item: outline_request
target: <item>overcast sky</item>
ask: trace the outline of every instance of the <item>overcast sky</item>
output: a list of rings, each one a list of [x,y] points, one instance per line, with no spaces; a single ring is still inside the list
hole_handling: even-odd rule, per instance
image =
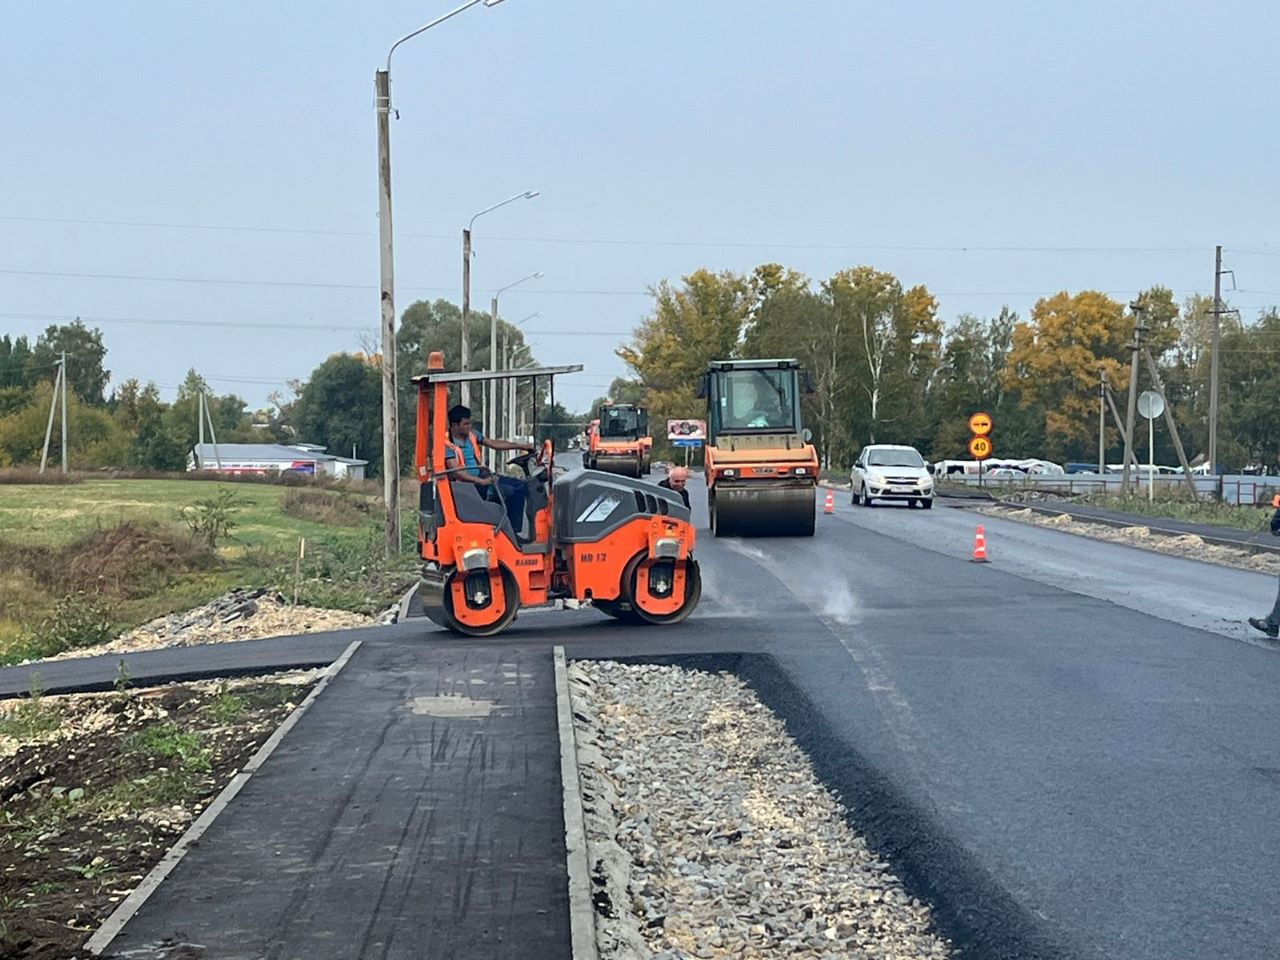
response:
[[[1124,297],[1157,282],[1183,293],[1212,291],[1213,244],[1224,243],[1246,316],[1280,300],[1277,67],[1280,8],[1268,2],[861,2],[857,0],[513,0],[472,10],[399,48],[393,66],[393,162],[399,308],[417,298],[460,297],[459,230],[474,212],[522,189],[543,192],[476,222],[475,299],[485,305],[493,288],[540,269],[546,277],[505,294],[501,312],[510,321],[540,311],[526,326],[540,361],[586,365],[561,396],[581,408],[624,369],[612,352],[648,310],[647,286],[701,267],[741,270],[775,259],[821,279],[846,266],[868,263],[937,292],[945,319],[1012,306],[1024,315],[1040,294],[1091,287]],[[378,282],[373,75],[394,40],[449,8],[449,2],[64,2],[0,6],[0,330],[35,335],[49,322],[78,314],[105,330],[114,382],[133,375],[171,389],[193,365],[221,392],[238,392],[252,403],[378,328]]]

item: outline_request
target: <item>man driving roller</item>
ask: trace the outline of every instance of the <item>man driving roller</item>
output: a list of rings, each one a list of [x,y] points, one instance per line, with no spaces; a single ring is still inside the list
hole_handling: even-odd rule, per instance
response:
[[[480,486],[486,499],[504,503],[507,515],[516,534],[520,536],[524,523],[524,508],[527,495],[525,482],[514,478],[495,475],[483,466],[482,447],[497,451],[519,451],[531,453],[536,449],[533,445],[486,437],[477,429],[473,428],[470,409],[460,404],[451,408],[448,413],[449,438],[446,444],[446,468],[450,470],[452,478]]]

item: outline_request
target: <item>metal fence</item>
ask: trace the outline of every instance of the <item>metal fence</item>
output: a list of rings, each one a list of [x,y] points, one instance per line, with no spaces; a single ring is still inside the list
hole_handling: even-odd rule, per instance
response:
[[[989,489],[994,492],[1031,491],[1077,496],[1104,494],[1120,495],[1123,476],[1116,474],[1099,475],[1087,474],[1029,475],[1018,477],[999,477],[953,474],[939,478],[940,484]],[[1280,477],[1241,475],[1226,476],[1195,476],[1195,487],[1202,497],[1206,495],[1232,505],[1268,505],[1280,491]],[[1155,477],[1156,494],[1178,493],[1185,490],[1185,478],[1180,474],[1160,474]],[[1150,480],[1144,475],[1137,479],[1136,492],[1146,493]]]

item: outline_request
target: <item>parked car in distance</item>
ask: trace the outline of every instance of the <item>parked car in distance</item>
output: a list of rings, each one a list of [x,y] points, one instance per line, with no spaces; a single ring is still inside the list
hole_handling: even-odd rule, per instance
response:
[[[851,475],[852,503],[871,507],[876,500],[892,500],[903,501],[929,509],[933,503],[933,473],[915,447],[899,445],[876,444],[864,447],[853,467]]]

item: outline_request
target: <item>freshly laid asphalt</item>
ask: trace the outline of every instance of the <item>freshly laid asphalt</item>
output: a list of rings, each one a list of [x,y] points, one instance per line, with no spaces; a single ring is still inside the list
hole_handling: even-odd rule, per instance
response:
[[[813,539],[714,540],[706,531],[701,492],[694,490],[705,597],[696,615],[678,627],[642,629],[614,624],[593,611],[529,612],[496,641],[461,642],[420,621],[340,635],[366,641],[348,665],[107,952],[162,957],[145,944],[201,944],[201,957],[569,956],[550,649],[562,643],[570,656],[660,659],[740,672],[781,715],[848,806],[853,822],[935,908],[940,926],[971,957],[1099,957],[1240,960],[1276,955],[1280,916],[1267,892],[1280,885],[1280,649],[1244,628],[1243,617],[1270,609],[1275,579],[951,509],[859,508],[842,496]],[[491,703],[486,716],[447,716],[455,695]],[[992,564],[968,562],[977,520],[985,524]]]
[[[47,693],[78,693],[113,689],[123,679],[133,685],[195,680],[326,666],[338,658],[352,639],[351,631],[332,631],[271,639],[170,648],[141,652],[51,660],[0,669],[0,699],[23,696],[37,690]]]

